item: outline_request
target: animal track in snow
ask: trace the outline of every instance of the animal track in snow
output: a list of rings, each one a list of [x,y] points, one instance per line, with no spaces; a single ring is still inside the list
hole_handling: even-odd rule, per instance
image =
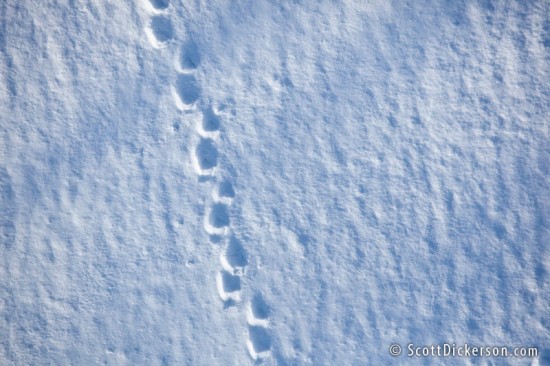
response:
[[[220,203],[214,203],[211,207],[205,221],[205,230],[211,235],[225,235],[228,231],[229,221],[228,206],[224,204]]]
[[[194,162],[195,169],[199,175],[204,176],[212,176],[217,165],[218,161],[218,151],[213,140],[209,138],[200,140],[195,149],[194,158]]]
[[[211,105],[206,108],[199,108],[202,112],[202,120],[196,125],[196,130],[200,137],[192,155],[193,165],[200,179],[216,181],[216,174],[219,154],[215,142],[219,135],[221,122],[217,111]],[[241,301],[241,279],[248,264],[247,254],[243,246],[236,237],[231,236],[220,258],[222,268],[216,276],[216,288],[225,308],[235,305]],[[201,96],[201,88],[194,74],[201,62],[201,57],[197,45],[192,39],[181,46],[175,68],[178,73],[174,86],[172,90],[176,106],[182,111],[198,109],[195,104]],[[246,321],[248,329],[247,349],[252,359],[256,360],[268,357],[271,353],[272,342],[269,327],[269,321],[270,309],[261,295],[258,294],[252,298],[246,309]],[[229,214],[229,208],[235,197],[235,191],[232,184],[229,180],[223,179],[212,192],[213,201],[204,218],[204,229],[210,236],[210,243],[220,243],[229,232],[230,219]],[[150,26],[147,30],[150,41],[157,48],[161,47],[173,37],[173,28],[168,18],[158,15],[151,18]],[[151,6],[157,14],[163,12],[169,5],[169,0],[148,0]]]
[[[197,126],[197,130],[200,135],[204,137],[208,137],[215,138],[218,136],[220,127],[220,120],[218,116],[212,108],[211,106],[204,111],[202,115],[202,119],[201,123]]]
[[[222,254],[220,259],[223,268],[227,271],[235,275],[243,276],[244,270],[248,263],[247,256],[245,251],[239,240],[234,237],[231,237],[227,246],[225,250]]]
[[[150,4],[156,9],[158,10],[162,10],[167,8],[169,4],[169,0],[149,0]]]
[[[148,25],[145,30],[150,43],[152,45],[156,48],[161,48],[165,46],[168,41],[172,39],[173,35],[173,29],[171,21],[167,18],[159,15],[151,17],[150,21]]]
[[[247,323],[252,326],[262,326],[267,328],[269,324],[269,319],[270,309],[266,302],[260,294],[256,294],[252,299],[248,306],[246,315]]]
[[[167,9],[169,5],[169,0],[143,0],[143,2],[148,11],[154,13],[160,13]]]
[[[269,356],[271,347],[271,336],[268,329],[270,309],[263,298],[260,294],[256,294],[252,299],[248,306],[246,315],[249,333],[249,338],[247,341],[247,346],[250,356],[255,360],[264,358]]]
[[[177,71],[184,73],[188,73],[193,71],[199,67],[201,60],[200,54],[198,50],[198,47],[194,41],[190,40],[185,44],[181,47],[179,57],[176,66]]]
[[[224,203],[228,205],[231,205],[235,196],[235,192],[231,183],[227,180],[223,180],[218,186],[218,188],[214,190],[212,196],[215,202],[219,202]]]
[[[216,276],[216,285],[219,296],[223,302],[225,308],[236,305],[241,299],[241,278],[244,274],[248,261],[246,252],[239,240],[234,237],[230,237],[227,245],[220,258],[222,269]],[[197,45],[191,40],[181,47],[178,61],[175,67],[178,74],[173,90],[176,106],[182,111],[194,109],[195,104],[201,95],[201,89],[193,73],[200,64],[201,60]],[[216,111],[211,106],[202,111],[202,121],[197,127],[197,132],[201,137],[192,156],[194,167],[201,178],[215,179],[215,171],[218,164],[218,153],[214,139],[218,137],[220,128],[220,120]],[[271,336],[268,328],[270,309],[261,295],[257,294],[252,298],[246,310],[246,320],[248,328],[248,339],[246,343],[248,351],[252,359],[259,360],[266,358],[271,354]],[[234,188],[230,181],[223,179],[212,193],[213,203],[204,219],[205,230],[210,236],[210,242],[217,243],[222,241],[222,237],[228,235],[230,220],[228,210],[235,196]],[[154,48],[163,48],[173,37],[174,31],[170,20],[162,15],[156,15],[151,18],[145,31],[149,41]],[[145,0],[151,12],[159,14],[169,7],[169,0]]]
[[[249,325],[248,327],[249,337],[247,341],[247,348],[251,357],[255,360],[260,359],[264,359],[270,355],[271,345],[271,336],[267,328],[260,326]]]
[[[181,110],[186,110],[191,108],[200,96],[201,91],[198,83],[196,79],[193,75],[187,74],[179,74],[176,80],[175,87],[175,95],[176,103],[177,107]]]
[[[222,269],[218,274],[216,281],[218,293],[220,297],[224,303],[229,303],[225,305],[230,305],[240,301],[241,281],[240,277],[232,274]]]

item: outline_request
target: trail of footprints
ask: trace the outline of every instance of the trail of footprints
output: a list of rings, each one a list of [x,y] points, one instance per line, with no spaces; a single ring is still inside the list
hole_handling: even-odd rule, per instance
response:
[[[215,187],[212,193],[212,202],[207,209],[204,219],[204,229],[209,234],[211,243],[225,243],[220,259],[221,268],[216,277],[216,287],[225,309],[241,303],[241,279],[244,275],[248,264],[247,255],[243,246],[237,237],[231,233],[229,209],[235,197],[235,191],[230,180],[224,179],[218,180],[217,174],[218,160],[218,151],[216,143],[219,138],[221,121],[218,112],[211,105],[204,107],[200,102],[201,88],[195,76],[196,71],[200,65],[201,59],[197,44],[190,39],[180,47],[179,54],[174,67],[177,74],[172,90],[176,107],[182,111],[198,111],[201,116],[198,120],[196,131],[199,136],[198,142],[194,148],[192,156],[192,164],[201,181],[215,181]],[[253,360],[260,360],[269,356],[271,348],[271,336],[269,330],[270,309],[261,294],[255,294],[245,307],[248,336],[246,347]],[[170,7],[170,0],[142,0],[151,15],[146,27],[145,32],[150,43],[154,48],[165,48],[174,36],[172,24],[167,14]]]

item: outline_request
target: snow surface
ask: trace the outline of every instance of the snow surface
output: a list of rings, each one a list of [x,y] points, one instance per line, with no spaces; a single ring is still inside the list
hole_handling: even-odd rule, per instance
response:
[[[453,365],[550,365],[550,194],[549,92],[550,1],[511,1],[207,1],[145,0],[135,1],[64,0],[43,2],[4,0],[0,3],[0,365],[379,365],[400,364]],[[538,347],[541,353],[536,359],[391,357],[387,349],[393,343],[427,345],[443,342]]]

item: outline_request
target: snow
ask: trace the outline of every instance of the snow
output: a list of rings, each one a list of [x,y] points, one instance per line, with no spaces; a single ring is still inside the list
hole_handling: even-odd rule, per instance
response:
[[[550,3],[546,1],[310,2],[306,1],[180,2],[175,0],[34,2],[5,0],[0,5],[0,365],[254,365],[372,365],[411,364],[550,365],[549,104]],[[406,344],[429,345],[442,343],[538,347],[539,358],[408,358]],[[388,350],[394,342],[404,347],[403,355],[393,358]]]

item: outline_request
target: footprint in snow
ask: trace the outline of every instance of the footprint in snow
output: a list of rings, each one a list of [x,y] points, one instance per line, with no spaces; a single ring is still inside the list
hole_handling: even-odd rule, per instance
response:
[[[180,50],[179,57],[176,68],[179,72],[184,73],[188,73],[192,72],[197,69],[200,64],[201,60],[200,55],[197,44],[192,40],[190,40],[182,46]]]
[[[169,0],[144,0],[146,6],[150,11],[158,13],[163,11],[168,8],[169,4]]]
[[[195,103],[200,97],[201,91],[200,87],[196,79],[193,75],[187,74],[181,74],[177,76],[174,90],[176,105],[181,110],[188,110],[192,108]]]
[[[218,273],[216,280],[216,283],[219,296],[224,303],[224,307],[228,307],[234,305],[240,301],[241,284],[241,280],[240,276],[232,274],[224,270],[223,270]]]
[[[227,271],[235,275],[243,275],[248,262],[246,253],[242,245],[238,239],[234,237],[231,237],[225,250],[222,254],[220,260],[223,268]]]
[[[209,235],[226,235],[228,231],[229,221],[228,206],[222,203],[214,203],[210,208],[209,212],[205,220],[205,229]]]
[[[235,196],[235,192],[233,187],[231,183],[227,180],[223,180],[213,192],[212,195],[214,202],[223,203],[227,205],[231,205]]]
[[[202,138],[197,145],[194,152],[193,157],[193,164],[196,171],[200,176],[214,176],[214,170],[218,163],[218,151],[213,140],[209,138]]]
[[[261,359],[268,357],[271,349],[271,336],[268,329],[269,321],[270,309],[261,294],[256,294],[248,305],[246,315],[248,327],[249,335],[247,342],[247,347],[250,355],[254,360]]]
[[[197,131],[201,136],[206,137],[215,138],[218,136],[220,127],[220,121],[219,117],[212,107],[208,107],[204,112],[203,110],[202,118],[201,122],[197,125]]]
[[[166,46],[168,42],[173,38],[173,29],[171,21],[167,18],[159,15],[151,17],[151,18],[146,28],[146,34],[149,41],[152,46],[156,48],[162,48]]]

